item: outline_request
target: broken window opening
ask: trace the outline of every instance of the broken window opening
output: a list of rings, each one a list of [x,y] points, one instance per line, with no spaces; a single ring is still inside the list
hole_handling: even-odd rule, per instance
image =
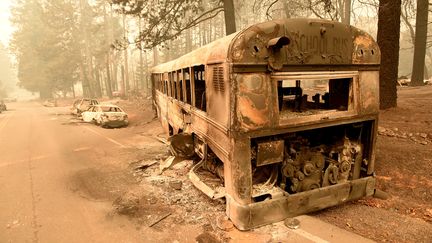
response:
[[[174,92],[173,83],[174,83],[173,80],[172,73],[170,72],[169,71],[168,75],[169,91],[169,93],[168,91],[170,97],[173,97]]]
[[[347,111],[350,104],[349,103],[350,92],[353,78],[340,78],[336,79],[306,79],[302,80],[294,79],[277,80],[277,87],[279,111],[283,114],[310,115],[319,113],[323,111],[333,110],[340,111]]]
[[[183,78],[182,71],[180,70],[177,71],[178,79],[178,89],[179,91],[178,96],[179,94],[178,99],[179,101],[183,101],[183,89],[184,91],[183,86]]]
[[[168,96],[169,92],[168,94],[169,91],[168,88],[168,82],[166,79],[164,82],[164,94]]]
[[[190,73],[188,68],[184,69],[183,70],[183,78],[185,81],[186,96],[184,98],[186,103],[191,105],[192,103],[191,92],[191,88]]]
[[[155,89],[155,90],[159,90],[159,85],[157,77],[157,74],[152,74],[152,82],[154,83]]]
[[[195,107],[203,111],[206,111],[206,94],[205,73],[205,66],[203,65],[199,65],[201,66],[196,66],[193,68],[194,72],[194,86],[195,88],[194,92],[195,96]]]
[[[172,84],[173,88],[173,92],[172,96],[174,99],[178,99],[178,90],[177,86],[178,86],[177,74],[176,72],[172,72],[172,78],[173,82]]]
[[[159,89],[163,94],[164,92],[164,88],[165,88],[164,86],[164,82],[162,74],[158,74],[159,88]]]

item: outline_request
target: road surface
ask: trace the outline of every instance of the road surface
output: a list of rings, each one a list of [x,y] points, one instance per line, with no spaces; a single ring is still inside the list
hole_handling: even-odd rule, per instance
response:
[[[111,209],[110,203],[91,200],[78,196],[71,188],[71,180],[77,172],[94,167],[94,162],[89,154],[97,148],[99,153],[112,154],[125,146],[111,137],[118,131],[103,129],[76,122],[70,122],[70,116],[66,115],[63,108],[57,116],[54,108],[46,108],[37,103],[8,103],[9,110],[0,115],[0,242],[139,242],[139,236],[134,228],[127,228],[128,221],[122,222],[118,220],[107,220],[107,215]]]

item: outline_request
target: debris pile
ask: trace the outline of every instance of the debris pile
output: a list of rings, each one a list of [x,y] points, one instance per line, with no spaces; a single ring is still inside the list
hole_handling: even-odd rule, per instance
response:
[[[432,134],[422,133],[415,133],[402,131],[397,128],[396,127],[391,129],[389,128],[385,128],[380,126],[379,128],[378,126],[378,134],[383,136],[394,137],[404,139],[408,139],[418,144],[425,145],[432,144]]]

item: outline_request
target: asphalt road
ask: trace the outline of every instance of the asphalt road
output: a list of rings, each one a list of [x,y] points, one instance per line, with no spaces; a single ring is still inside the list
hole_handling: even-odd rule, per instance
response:
[[[46,108],[37,103],[8,103],[9,110],[0,114],[0,242],[138,242],[140,237],[130,225],[128,220],[119,218],[115,220],[110,219],[109,214],[112,205],[108,202],[86,199],[77,195],[70,187],[70,178],[78,171],[93,167],[95,162],[91,153],[97,149],[98,153],[112,154],[127,146],[115,138],[125,136],[120,130],[103,129],[90,124],[83,124],[73,120],[65,108]]]

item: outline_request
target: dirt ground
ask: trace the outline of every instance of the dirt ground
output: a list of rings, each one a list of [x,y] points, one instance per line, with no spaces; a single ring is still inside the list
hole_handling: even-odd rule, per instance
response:
[[[99,175],[90,170],[83,171],[72,180],[71,188],[84,197],[95,200],[111,200],[113,204],[113,216],[127,217],[154,240],[168,240],[162,230],[172,227],[173,233],[170,240],[175,242],[177,235],[200,235],[190,241],[207,242],[227,242],[233,237],[223,229],[225,204],[224,200],[212,201],[194,187],[186,176],[194,162],[187,160],[183,161],[175,160],[170,168],[161,171],[161,166],[169,155],[166,137],[152,111],[149,99],[139,100],[114,100],[129,113],[130,125],[127,129],[131,130],[137,135],[131,138],[135,146],[119,156],[113,164],[121,164],[122,172],[118,173],[108,167],[101,172],[106,175]],[[378,188],[390,194],[391,198],[387,200],[368,198],[331,208],[312,214],[320,219],[370,239],[380,242],[432,242],[432,102],[432,85],[423,87],[401,87],[398,92],[398,107],[381,112],[380,116],[377,149],[376,173],[378,180]],[[93,178],[99,182],[98,177],[118,178],[94,187],[95,183],[81,178]],[[256,234],[257,242],[272,242],[272,238],[263,234]]]

